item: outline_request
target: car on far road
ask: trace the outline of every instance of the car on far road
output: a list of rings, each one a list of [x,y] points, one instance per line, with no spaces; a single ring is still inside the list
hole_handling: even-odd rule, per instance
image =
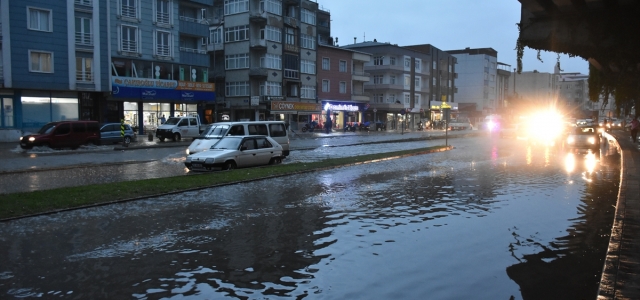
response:
[[[272,138],[267,136],[261,136],[252,135],[248,136],[226,136],[222,138],[207,151],[200,152],[187,156],[184,163],[189,170],[198,171],[205,171],[217,169],[229,170],[239,168],[250,167],[281,163],[283,158],[283,147]]]
[[[101,125],[100,130],[100,144],[110,144],[122,142],[128,144],[132,142],[137,140],[137,135],[134,131],[129,124],[124,124],[124,136],[122,136],[121,123],[106,123]]]
[[[577,149],[575,150],[584,149],[591,150],[594,152],[598,152],[600,145],[600,138],[599,127],[594,125],[584,125],[582,126],[577,126],[569,130],[569,132],[567,133],[564,145],[566,149],[571,149],[569,150]]]

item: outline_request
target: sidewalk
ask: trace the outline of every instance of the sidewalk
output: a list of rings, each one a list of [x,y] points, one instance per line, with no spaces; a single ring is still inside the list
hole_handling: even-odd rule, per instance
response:
[[[640,299],[640,152],[637,145],[631,142],[627,131],[613,131],[609,134],[616,139],[620,149],[621,157],[621,179],[616,208],[615,217],[612,228],[609,247],[605,261],[597,299],[601,300],[608,299]]]

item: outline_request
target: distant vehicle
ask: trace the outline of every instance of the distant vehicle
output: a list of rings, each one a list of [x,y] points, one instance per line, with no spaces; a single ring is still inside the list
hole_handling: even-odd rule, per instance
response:
[[[198,171],[205,171],[217,169],[229,170],[239,168],[249,167],[281,163],[283,158],[282,147],[273,138],[266,136],[225,136],[212,146],[210,150],[201,152],[188,156],[185,160],[184,164],[189,170]]]
[[[600,135],[598,131],[599,127],[594,125],[585,125],[581,126],[577,126],[574,128],[567,134],[565,142],[565,148],[572,149],[589,149],[595,152],[600,148]]]
[[[80,145],[91,144],[99,144],[100,134],[100,127],[98,121],[59,121],[45,124],[36,134],[30,134],[20,137],[20,147],[24,149],[30,149],[36,146],[47,146],[51,148],[63,148],[68,147],[72,149],[77,149]]]
[[[124,124],[124,136],[122,136],[121,123],[107,123],[101,125],[100,130],[100,144],[109,144],[123,142],[127,144],[133,141],[137,141],[137,135],[134,131],[129,124]]]

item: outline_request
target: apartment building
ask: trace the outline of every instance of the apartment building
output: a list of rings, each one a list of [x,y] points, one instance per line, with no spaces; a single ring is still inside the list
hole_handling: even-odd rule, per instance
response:
[[[499,81],[498,74],[497,51],[491,48],[476,48],[472,49],[468,47],[460,50],[447,50],[448,53],[456,57],[458,64],[456,70],[458,74],[456,85],[458,89],[457,100],[459,107],[464,107],[467,114],[474,114],[474,112],[480,112],[485,115],[496,113],[500,105],[498,98],[499,92],[497,86]]]
[[[417,124],[423,119],[438,120],[442,119],[442,107],[443,101],[452,105],[452,112],[457,111],[454,95],[455,57],[429,44],[406,46],[401,47],[395,44],[374,42],[355,43],[341,47],[372,54],[372,60],[364,64],[364,71],[370,74],[371,79],[364,84],[365,93],[371,97],[370,106],[375,121],[385,122],[388,129],[417,128]]]
[[[108,36],[107,27],[108,3],[104,1],[90,0],[66,0],[62,1],[32,0],[14,1],[0,0],[0,108],[0,141],[17,141],[23,131],[35,131],[48,122],[59,120],[98,119],[102,118],[99,103],[104,100],[105,92],[110,92],[108,54],[107,50]]]
[[[609,97],[609,103],[605,104],[603,99],[597,102],[593,102],[589,100],[588,80],[589,76],[581,73],[562,73],[556,68],[555,74],[557,90],[557,106],[567,112],[577,113],[577,115],[588,116],[593,116],[595,111],[598,116],[611,118],[615,116],[615,108],[613,96]]]
[[[329,45],[320,44],[318,48],[318,63],[319,67],[317,73],[319,85],[318,100],[322,105],[323,113],[319,115],[313,115],[305,121],[317,120],[319,124],[324,124],[330,117],[333,128],[342,129],[347,124],[366,122],[374,122],[374,116],[369,104],[371,98],[364,92],[365,83],[370,82],[370,75],[364,71],[365,65],[373,59],[371,54]]]

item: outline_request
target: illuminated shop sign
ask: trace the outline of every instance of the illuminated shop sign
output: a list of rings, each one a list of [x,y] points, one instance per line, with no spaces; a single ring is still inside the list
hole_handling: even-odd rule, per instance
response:
[[[347,104],[334,104],[328,103],[324,105],[324,110],[339,111],[359,111],[359,107],[357,105]]]
[[[159,99],[170,100],[195,101],[215,101],[215,83],[181,81],[173,80],[155,79],[135,78],[114,76],[112,79],[112,96],[118,98],[127,98],[147,100],[155,100]]]
[[[271,101],[271,110],[274,111],[313,111],[317,112],[321,111],[321,104],[315,103],[296,102],[282,101]]]

